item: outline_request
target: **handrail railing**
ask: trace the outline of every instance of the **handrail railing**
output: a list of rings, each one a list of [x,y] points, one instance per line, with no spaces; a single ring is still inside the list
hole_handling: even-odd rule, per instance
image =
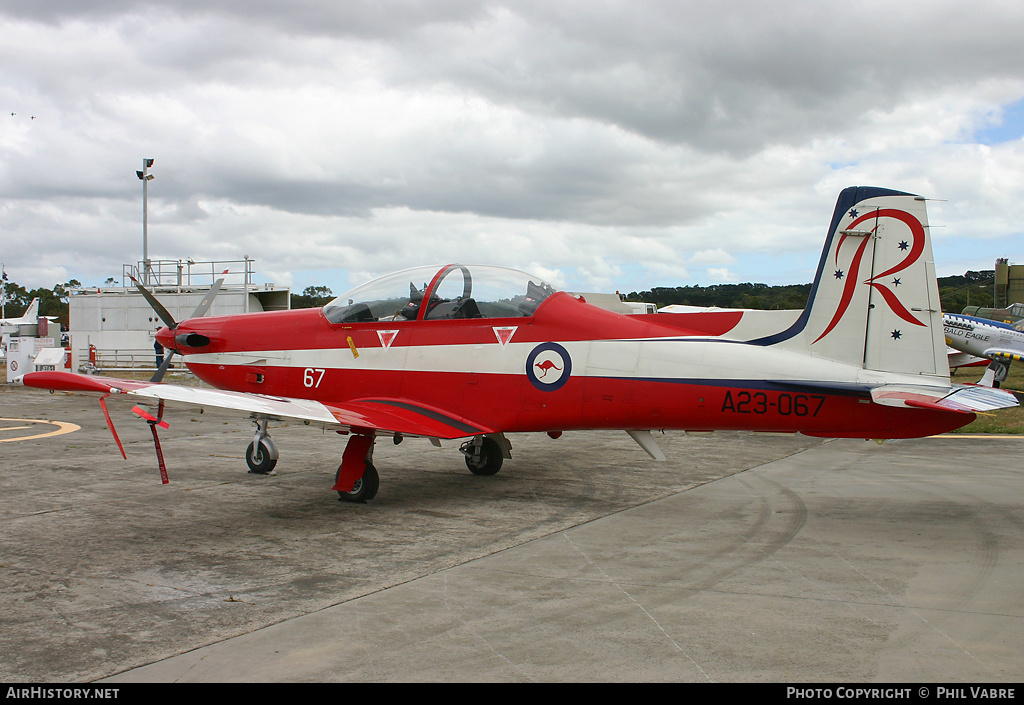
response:
[[[252,287],[254,260],[247,258],[241,260],[215,261],[196,262],[190,259],[182,260],[153,260],[122,265],[122,286],[132,286],[132,278],[148,286],[183,288],[212,286],[215,280],[224,277],[226,287]]]

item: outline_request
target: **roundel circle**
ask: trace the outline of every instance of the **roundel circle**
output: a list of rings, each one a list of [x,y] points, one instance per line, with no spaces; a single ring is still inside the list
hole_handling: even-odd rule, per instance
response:
[[[526,374],[532,384],[538,389],[544,391],[554,391],[561,388],[568,380],[571,374],[572,364],[568,351],[558,343],[548,342],[539,345],[533,349],[527,358],[526,365]]]

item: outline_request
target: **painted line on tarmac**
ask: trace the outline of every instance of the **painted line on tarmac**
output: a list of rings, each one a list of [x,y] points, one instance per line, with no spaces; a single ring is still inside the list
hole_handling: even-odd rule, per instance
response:
[[[975,439],[1024,439],[1024,434],[938,434],[929,438],[952,438]]]
[[[11,438],[0,438],[0,443],[21,441],[51,437],[73,432],[78,430],[82,427],[72,423],[45,420],[0,418],[0,422],[13,422],[31,424],[27,426],[0,427],[0,432],[22,430],[37,428],[42,424],[44,429],[48,426],[56,426],[56,430],[45,431],[28,435],[21,435]]]

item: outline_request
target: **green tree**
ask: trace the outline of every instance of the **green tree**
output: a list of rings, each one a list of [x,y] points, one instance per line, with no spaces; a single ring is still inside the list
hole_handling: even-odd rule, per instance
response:
[[[33,299],[40,298],[38,315],[56,317],[60,323],[67,325],[69,321],[68,289],[82,285],[77,280],[72,279],[66,283],[56,285],[51,289],[41,287],[28,291],[22,286],[12,281],[6,282],[6,303],[5,308],[7,317],[17,317],[23,315]]]
[[[981,271],[969,271],[962,275],[938,278],[941,307],[944,312],[959,313],[967,306],[991,307],[993,303],[994,270],[985,270]]]
[[[325,286],[307,286],[300,295],[294,294],[291,295],[291,306],[293,309],[300,308],[307,308],[322,307],[334,298],[333,294],[330,288]]]
[[[7,281],[4,288],[5,294],[5,301],[4,308],[8,317],[19,317],[24,314],[32,298],[24,287],[12,281]]]
[[[767,309],[801,309],[805,306],[810,290],[810,284],[773,286],[761,283],[743,283],[702,286],[690,286],[670,288],[664,287],[654,287],[648,291],[630,293],[625,299],[632,301],[643,301],[655,303],[659,308],[671,304],[680,304],[703,307]]]

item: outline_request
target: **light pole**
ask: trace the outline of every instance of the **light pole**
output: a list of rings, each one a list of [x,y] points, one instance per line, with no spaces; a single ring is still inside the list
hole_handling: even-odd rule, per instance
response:
[[[149,159],[143,158],[143,170],[136,172],[138,177],[143,183],[143,280],[145,284],[149,284],[151,266],[148,254],[148,182],[156,177],[147,171],[154,164],[154,159],[150,158]]]

